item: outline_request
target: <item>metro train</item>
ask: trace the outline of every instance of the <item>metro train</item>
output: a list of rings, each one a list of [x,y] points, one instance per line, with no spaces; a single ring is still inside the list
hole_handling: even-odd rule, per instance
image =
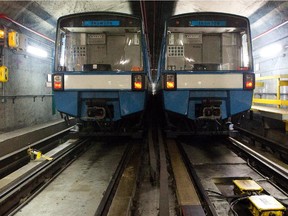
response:
[[[140,127],[147,100],[148,89],[148,85],[151,81],[150,68],[150,64],[146,42],[141,19],[134,16],[120,13],[100,12],[89,12],[64,16],[59,18],[57,24],[57,31],[55,51],[55,70],[52,76],[52,85],[54,93],[54,98],[57,110],[62,114],[69,117],[71,116],[77,118],[82,129],[91,128],[96,132],[110,132],[108,131],[120,132],[130,127],[135,131],[137,124]]]
[[[158,71],[157,82],[161,83],[162,88],[161,91],[166,120],[168,130],[172,131],[191,134],[226,134],[233,129],[231,122],[231,117],[235,115],[250,109],[252,102],[253,89],[255,88],[255,76],[253,70],[253,65],[250,26],[247,18],[241,16],[229,14],[212,12],[197,12],[172,16],[166,21],[158,67]]]

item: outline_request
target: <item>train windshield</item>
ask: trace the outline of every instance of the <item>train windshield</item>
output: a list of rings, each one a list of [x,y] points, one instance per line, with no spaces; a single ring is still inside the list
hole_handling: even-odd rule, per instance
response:
[[[179,19],[171,20],[172,26],[167,26],[166,51],[166,70],[202,71],[213,71],[252,70],[251,43],[248,23],[244,20],[242,20],[241,26],[233,26],[229,23],[221,20],[215,21],[198,20],[192,17],[184,20],[187,24],[183,24]],[[237,23],[237,21],[233,19],[233,23]]]
[[[55,67],[56,71],[122,71],[143,71],[143,66],[141,32],[140,22],[131,18],[125,20],[125,17],[118,18],[118,17],[94,17],[75,17],[64,19],[58,23]]]

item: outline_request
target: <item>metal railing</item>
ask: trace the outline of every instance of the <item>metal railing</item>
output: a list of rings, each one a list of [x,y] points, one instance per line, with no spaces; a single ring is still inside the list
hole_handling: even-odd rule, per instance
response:
[[[276,84],[276,93],[264,93],[254,92],[253,100],[253,104],[259,104],[272,105],[276,105],[278,109],[279,108],[282,106],[288,106],[288,100],[282,99],[281,100],[281,96],[288,96],[288,94],[284,93],[281,93],[281,87],[288,86],[288,75],[284,74],[286,75],[276,75],[260,77],[256,78],[256,89],[260,88],[264,88],[265,85],[267,80],[275,80]],[[268,96],[267,95],[271,96],[271,95],[275,97],[275,99],[267,99],[261,98],[264,95]],[[257,95],[261,95],[260,96],[260,98],[254,97]]]

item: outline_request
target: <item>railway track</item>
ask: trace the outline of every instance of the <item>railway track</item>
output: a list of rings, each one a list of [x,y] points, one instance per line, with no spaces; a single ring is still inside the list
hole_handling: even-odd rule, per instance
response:
[[[233,138],[225,139],[212,139],[191,137],[187,139],[174,139],[165,137],[159,128],[155,128],[149,131],[147,139],[141,140],[115,140],[96,142],[83,154],[78,158],[76,149],[71,155],[67,149],[66,155],[70,155],[70,159],[63,159],[67,162],[56,162],[58,157],[54,156],[54,160],[47,161],[28,172],[21,179],[10,184],[0,190],[0,215],[14,214],[18,216],[27,215],[62,215],[66,214],[75,215],[151,215],[168,215],[172,216],[185,215],[195,215],[199,216],[206,215],[220,216],[233,215],[245,216],[252,215],[250,211],[249,196],[254,195],[265,194],[275,198],[286,208],[288,204],[287,189],[287,170],[265,160]],[[243,182],[252,180],[263,189],[246,194],[238,188],[234,180]],[[81,140],[72,145],[83,149],[83,145],[88,147],[87,140]],[[47,186],[48,187],[41,192],[31,193]],[[26,201],[33,200],[26,206]],[[21,208],[14,210],[19,204]],[[49,172],[48,165],[52,167]],[[58,176],[58,171],[63,172]]]
[[[243,152],[238,156],[235,152],[231,150],[231,147],[239,149],[240,143],[231,138],[229,142],[221,140],[217,141],[213,140],[206,140],[204,143],[203,139],[188,140],[182,141],[178,146],[194,184],[203,208],[206,214],[215,216],[234,215],[252,215],[249,210],[252,204],[248,202],[252,195],[268,195],[275,198],[282,203],[283,208],[288,205],[288,200],[286,186],[288,179],[287,170],[280,168],[274,164],[274,166],[266,166],[273,164],[262,158],[260,160],[260,155],[246,148],[240,151],[244,151],[252,157],[259,159],[253,161],[253,166],[249,163],[250,159],[246,161],[242,159]],[[260,185],[261,189],[246,192],[242,187],[238,188],[237,182],[241,182],[241,184],[254,183]],[[265,175],[264,169],[270,173],[278,173],[282,170],[282,179],[270,178],[271,176]],[[272,215],[276,214],[270,210]],[[234,142],[238,142],[236,147]],[[182,214],[186,216],[191,214]]]
[[[25,147],[6,155],[2,157],[0,157],[0,178],[1,178],[7,175],[21,167],[25,165],[30,162],[30,157],[27,153],[27,151],[28,147],[26,145]],[[68,127],[70,128],[65,129],[36,142],[30,144],[29,147],[40,151],[43,153],[45,153],[49,151],[59,145],[60,140],[67,140],[67,136],[68,136],[72,127]],[[21,142],[21,140],[18,141]]]
[[[276,183],[274,184],[280,185],[281,187],[284,191],[288,191],[288,173],[287,166],[283,167],[283,166],[278,164],[267,158],[262,155],[244,144],[233,138],[229,138],[230,143],[234,145],[228,146],[235,150],[235,152],[248,162],[249,166],[258,171],[263,175],[264,175],[266,179],[268,179]]]
[[[128,215],[133,205],[133,199],[136,189],[136,184],[141,157],[141,147],[140,143],[129,143],[126,148],[124,153],[113,176],[97,209],[95,216],[110,215]]]
[[[46,153],[54,160],[48,161],[31,162],[34,167],[25,172],[14,181],[0,188],[0,215],[15,215],[19,216],[24,215],[62,215],[66,214],[77,215],[115,215],[115,212],[129,212],[133,203],[133,198],[136,188],[136,182],[141,156],[141,147],[142,145],[121,140],[98,141],[94,141],[90,139],[72,140],[68,140],[63,149],[56,154]],[[0,180],[0,186],[6,182]]]
[[[264,151],[268,151],[276,157],[281,160],[285,163],[288,163],[288,145],[279,141],[272,140],[271,138],[261,136],[261,135],[252,132],[243,128],[235,126],[235,130],[239,131],[239,135],[236,140],[245,140],[247,145],[248,145],[252,146],[250,147],[257,146],[261,147]]]
[[[46,186],[52,180],[60,173],[71,163],[75,160],[76,157],[84,151],[87,147],[89,140],[85,139],[83,140],[78,140],[74,142],[67,142],[62,145],[57,149],[57,153],[50,156],[53,157],[53,160],[45,160],[33,163],[33,162],[25,166],[13,173],[1,179],[0,184],[1,185],[0,192],[0,215],[6,215],[13,214],[18,211],[20,207],[26,204],[26,202],[30,200]],[[13,177],[13,181],[9,180]]]

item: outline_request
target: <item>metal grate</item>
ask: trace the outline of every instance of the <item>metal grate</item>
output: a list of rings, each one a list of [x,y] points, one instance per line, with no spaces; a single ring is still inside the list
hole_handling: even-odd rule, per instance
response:
[[[86,46],[76,46],[74,47],[73,48],[72,46],[71,51],[74,57],[85,57],[86,55]]]
[[[184,46],[168,46],[168,57],[183,57],[184,55]]]

